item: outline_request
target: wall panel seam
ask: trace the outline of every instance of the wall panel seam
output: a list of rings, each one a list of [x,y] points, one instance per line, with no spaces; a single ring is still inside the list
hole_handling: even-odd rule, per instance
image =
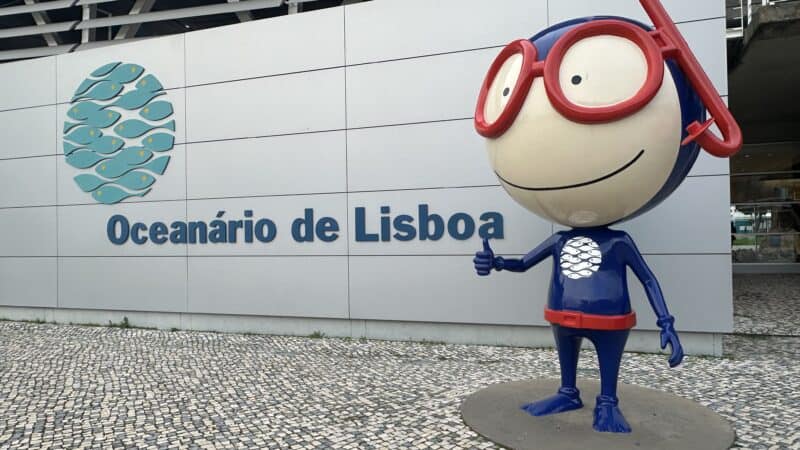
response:
[[[59,210],[58,206],[55,206],[55,210],[56,220],[55,224],[56,242],[56,307],[60,307],[60,259],[58,258],[60,251],[59,220]],[[56,169],[55,177],[56,179],[55,187],[56,193],[56,205],[59,205],[59,193],[60,189],[59,182],[59,156],[54,157]],[[54,69],[55,73],[54,82],[55,95],[57,101],[58,93],[58,70],[57,57],[54,61]],[[55,145],[53,148],[58,148],[59,140],[58,126],[59,122],[58,108],[56,106],[55,117],[56,122]]]
[[[170,90],[185,89],[213,85],[268,78],[301,74],[319,71],[339,69],[344,68],[414,59],[424,58],[482,50],[503,48],[506,44],[499,44],[485,46],[454,50],[443,52],[416,55],[404,57],[361,62],[334,66],[329,66],[296,71],[266,74],[249,77],[239,78],[187,85],[185,76],[183,86],[165,87],[165,90]],[[56,106],[71,103],[67,101],[62,101],[54,103],[41,104],[4,109],[0,109],[0,113],[10,111],[22,110],[48,106]],[[725,19],[725,16],[715,17],[687,20],[675,22],[676,25]],[[182,33],[185,39],[186,33]],[[549,21],[549,10],[548,12],[548,23]],[[347,31],[345,28],[345,36]]]
[[[188,178],[189,156],[189,146],[185,144],[184,151],[184,206],[185,220],[189,222],[188,205]],[[189,312],[190,297],[189,290],[189,262],[188,258],[189,254],[189,248],[187,244],[185,251],[185,258],[184,260],[186,273],[184,286],[185,290],[185,312]],[[184,92],[184,128],[183,132],[184,138],[185,142],[188,137],[189,111],[188,104],[188,88]],[[188,84],[188,71],[187,56],[186,33],[183,33],[183,66],[184,84]]]
[[[187,202],[187,213],[186,220],[189,220],[188,213],[188,202],[192,202],[218,200],[255,199],[281,197],[300,197],[334,195],[364,194],[377,193],[423,191],[440,190],[478,189],[497,188],[502,186],[498,184],[477,184],[475,185],[435,186],[401,187],[382,189],[364,189],[345,191],[333,191],[284,193],[266,194],[237,195],[206,197],[191,197],[168,199],[127,201],[117,204],[118,206],[129,205],[164,203]],[[39,204],[0,206],[0,211],[5,210],[56,207],[79,207],[90,206],[103,208],[108,206],[95,203],[65,203],[63,204]],[[729,177],[729,174],[698,174],[686,176],[693,179],[708,178]]]
[[[349,125],[348,108],[347,81],[347,68],[343,71],[344,89],[344,121],[345,129],[344,133],[345,145],[345,203],[346,207],[345,214],[345,227],[347,262],[346,276],[347,298],[347,319],[351,320],[351,292],[350,261],[351,245],[349,220],[350,216],[350,196],[349,173],[349,142],[348,129]],[[343,33],[343,62],[346,66],[347,62],[347,19],[346,8],[342,7]]]
[[[184,89],[205,86],[268,78],[301,74],[305,73],[361,66],[365,65],[432,57],[474,51],[478,51],[504,47],[506,44],[498,44],[464,49],[452,50],[445,52],[432,53],[370,61],[366,61],[348,64],[345,54],[345,64],[341,66],[319,67],[297,71],[276,73],[257,75],[250,77],[238,78],[194,84],[188,84],[184,73],[184,82],[182,86],[165,87],[165,90]],[[58,102],[52,103],[41,104],[4,109],[0,109],[0,113],[8,111],[15,111],[19,110],[61,105],[71,103],[67,101]],[[674,22],[676,25],[725,19],[724,15],[719,17],[711,17]],[[187,33],[182,33],[184,40],[184,71],[186,67],[186,50],[185,41]],[[548,10],[547,15],[548,24],[550,24],[549,1],[547,5]],[[347,36],[347,28],[344,28],[344,35]],[[152,40],[157,44],[159,38]],[[56,95],[58,96],[58,89],[56,86]],[[56,85],[58,82],[58,78],[56,78]],[[56,58],[56,68],[58,59]]]

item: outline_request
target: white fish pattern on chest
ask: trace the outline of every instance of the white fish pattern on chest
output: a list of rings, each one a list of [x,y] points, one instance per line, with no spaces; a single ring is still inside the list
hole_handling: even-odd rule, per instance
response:
[[[598,270],[602,260],[602,255],[598,244],[590,238],[582,236],[578,236],[568,240],[563,247],[560,256],[560,265],[563,275],[571,279],[589,278]]]

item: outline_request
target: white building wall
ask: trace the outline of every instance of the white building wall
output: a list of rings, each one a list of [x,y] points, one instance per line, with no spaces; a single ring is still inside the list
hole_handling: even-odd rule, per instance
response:
[[[502,273],[485,278],[475,276],[470,259],[481,246],[477,235],[468,240],[355,242],[354,208],[365,206],[370,229],[378,229],[380,206],[389,205],[393,214],[416,214],[417,205],[426,203],[435,214],[502,212],[506,238],[492,243],[498,255],[524,254],[558,228],[520,208],[505,194],[489,168],[482,141],[471,125],[478,88],[489,65],[504,44],[569,18],[595,14],[623,15],[646,21],[638,2],[573,0],[376,0],[369,2],[33,60],[0,65],[0,230],[0,317],[43,315],[85,321],[126,314],[149,324],[298,333],[319,329],[338,334],[496,343],[502,335],[512,344],[548,344],[545,325],[542,315],[551,267],[547,262],[523,275]],[[92,70],[113,60],[140,64],[163,83],[175,108],[176,142],[170,165],[149,194],[114,205],[99,205],[72,182],[77,171],[65,163],[61,147],[61,129],[73,90]],[[728,162],[702,153],[689,177],[669,199],[649,213],[621,226],[633,236],[661,283],[679,330],[693,332],[694,352],[717,352],[712,334],[732,330]],[[271,244],[113,245],[106,237],[106,223],[111,215],[123,214],[133,221],[211,220],[221,210],[227,219],[241,219],[245,208],[278,224],[278,237]],[[727,96],[724,6],[722,0],[663,1],[721,94]],[[342,231],[335,242],[298,243],[290,238],[290,223],[307,208],[337,219]],[[640,330],[655,330],[655,322],[641,287],[630,277]],[[639,340],[636,348],[654,349],[654,332]]]

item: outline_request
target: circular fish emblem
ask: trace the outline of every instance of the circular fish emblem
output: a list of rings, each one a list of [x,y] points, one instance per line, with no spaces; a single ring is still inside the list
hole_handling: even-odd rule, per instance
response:
[[[167,154],[174,146],[175,120],[171,118],[174,112],[172,104],[166,100],[166,92],[157,78],[137,64],[114,62],[95,69],[77,88],[71,100],[63,129],[63,148],[67,163],[81,171],[74,179],[79,188],[101,203],[114,204],[130,197],[142,197],[149,192],[157,177],[165,172],[171,157]]]
[[[579,236],[569,239],[563,248],[560,257],[560,265],[563,275],[571,279],[589,278],[598,270],[602,260],[602,256],[597,243],[588,237]]]

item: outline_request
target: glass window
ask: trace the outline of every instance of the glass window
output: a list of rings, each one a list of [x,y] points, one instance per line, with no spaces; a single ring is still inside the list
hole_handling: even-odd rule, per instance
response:
[[[746,145],[741,152],[731,159],[731,223],[732,257],[734,262],[751,263],[800,263],[800,142],[770,144]]]

